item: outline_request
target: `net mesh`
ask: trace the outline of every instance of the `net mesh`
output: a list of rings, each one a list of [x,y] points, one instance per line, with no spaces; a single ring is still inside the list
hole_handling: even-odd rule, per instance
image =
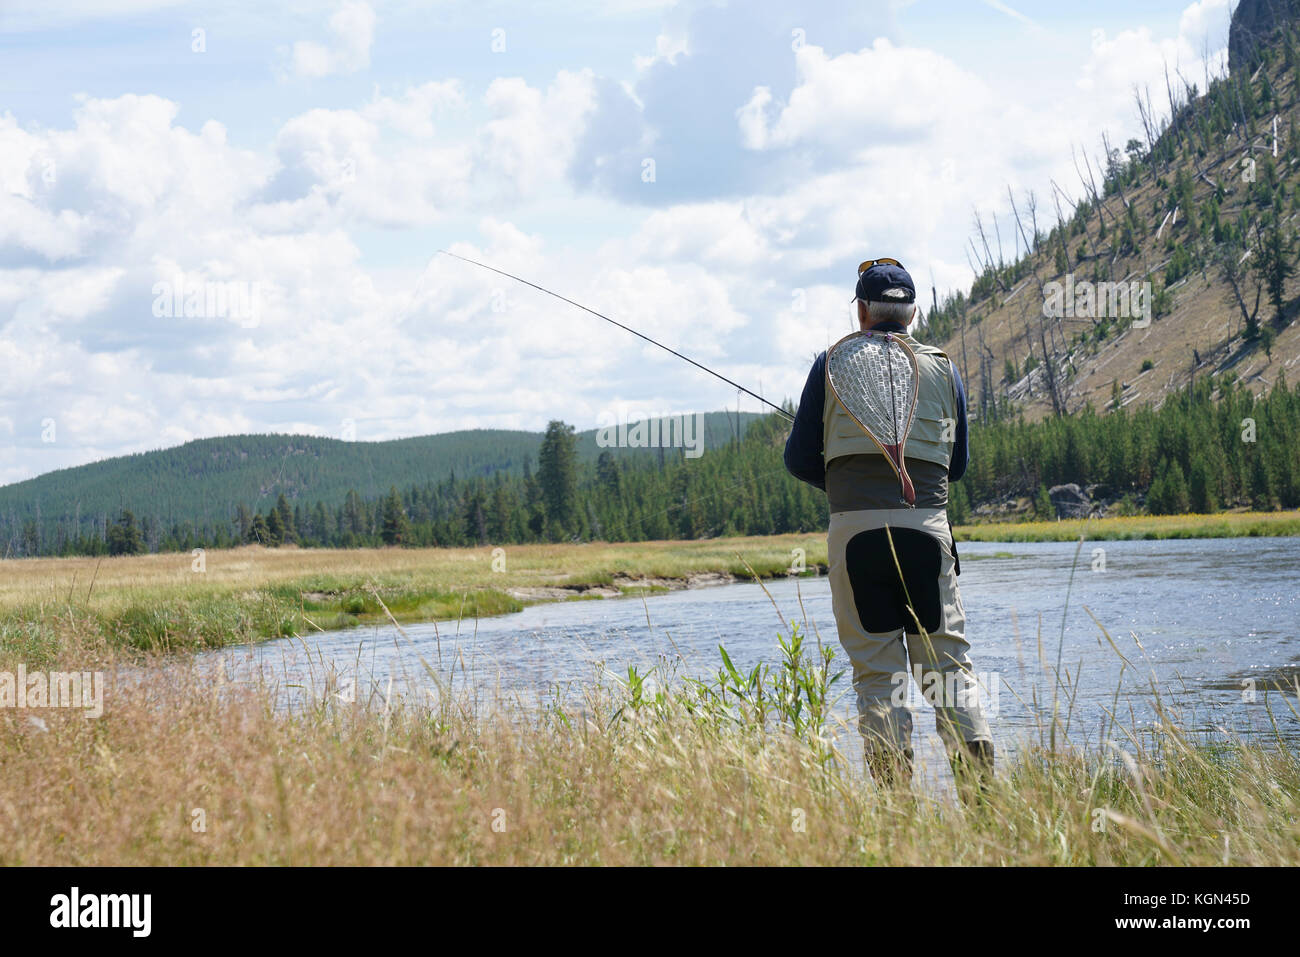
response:
[[[910,430],[914,413],[918,383],[916,367],[910,351],[898,340],[884,335],[867,333],[849,338],[839,343],[828,356],[828,377],[836,395],[850,413],[881,443],[887,445],[904,443]]]

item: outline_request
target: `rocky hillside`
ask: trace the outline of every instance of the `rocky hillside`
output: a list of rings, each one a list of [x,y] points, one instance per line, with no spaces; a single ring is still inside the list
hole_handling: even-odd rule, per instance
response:
[[[1099,411],[1134,404],[1160,406],[1169,394],[1195,379],[1238,380],[1257,393],[1286,373],[1293,382],[1300,374],[1300,268],[1300,0],[1242,0],[1232,18],[1229,75],[1218,79],[1184,76],[1171,66],[1166,88],[1136,93],[1134,107],[1144,134],[1121,145],[1102,135],[1100,149],[1078,147],[1074,157],[1084,200],[1072,203],[1067,185],[1054,183],[1051,196],[1009,193],[1014,207],[1013,222],[978,220],[968,250],[978,274],[970,293],[954,296],[930,310],[930,339],[942,343],[964,371],[973,416],[994,419],[1018,411],[1030,419],[1076,412],[1089,403]],[[1019,256],[1003,261],[995,237],[1011,231]]]

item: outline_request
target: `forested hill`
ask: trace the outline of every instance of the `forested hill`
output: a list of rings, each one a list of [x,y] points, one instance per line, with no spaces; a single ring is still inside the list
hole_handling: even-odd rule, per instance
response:
[[[454,476],[459,480],[522,475],[527,461],[536,464],[543,433],[502,430],[467,430],[388,441],[363,442],[304,435],[243,435],[197,440],[177,447],[118,457],[49,473],[0,488],[0,533],[8,547],[0,546],[0,553],[24,553],[19,540],[34,533],[43,541],[53,541],[57,534],[72,539],[98,528],[102,535],[106,522],[125,508],[163,529],[188,522],[194,528],[228,526],[239,504],[255,512],[268,509],[282,494],[292,503],[323,501],[337,506],[351,490],[366,500],[376,500],[393,486],[404,488],[442,482]],[[720,412],[700,417],[702,449],[714,450],[746,430],[760,415]],[[599,454],[596,429],[576,434],[575,452],[580,463],[594,462]],[[614,455],[660,460],[659,449],[614,449]]]
[[[392,485],[384,495],[362,495],[354,488],[335,498],[277,495],[258,507],[242,501],[208,521],[187,518],[168,523],[147,491],[118,510],[80,521],[47,513],[18,525],[0,514],[5,555],[120,554],[253,544],[310,547],[504,545],[523,542],[669,539],[824,530],[828,521],[825,495],[787,474],[780,456],[790,424],[775,414],[748,423],[743,435],[693,459],[678,448],[600,449],[594,460],[591,432],[580,437],[561,422],[552,422],[537,448],[535,469],[526,457],[520,475],[499,468],[493,473]],[[1263,396],[1226,381],[1217,399],[1203,380],[1175,395],[1158,410],[1139,406],[1100,415],[1091,410],[1031,423],[1020,419],[971,424],[972,461],[964,479],[951,485],[950,517],[959,524],[972,518],[1060,514],[1056,492],[1065,490],[1070,514],[1170,514],[1247,507],[1259,510],[1300,507],[1300,394],[1281,377]]]

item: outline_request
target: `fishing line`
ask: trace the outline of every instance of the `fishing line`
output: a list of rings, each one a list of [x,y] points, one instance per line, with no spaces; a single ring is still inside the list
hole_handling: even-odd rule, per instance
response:
[[[526,285],[563,301],[610,323],[672,354],[720,380],[757,399],[789,420],[794,422],[794,416],[783,408],[683,354],[624,324],[547,288],[495,267],[439,248],[438,252],[491,271]]]

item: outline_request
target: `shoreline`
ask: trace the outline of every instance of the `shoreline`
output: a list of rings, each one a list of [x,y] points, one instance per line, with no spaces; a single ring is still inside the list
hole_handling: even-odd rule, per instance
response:
[[[390,615],[399,623],[436,622],[506,614],[540,602],[608,598],[792,576],[792,566],[809,578],[828,573],[825,532],[676,541],[522,545],[505,547],[329,550],[251,546],[206,552],[201,563],[184,552],[101,558],[0,559],[0,660],[23,660],[30,666],[56,661],[75,651],[98,646],[148,654],[203,650],[385,622]],[[960,548],[962,542],[1013,543],[1158,539],[1300,536],[1300,512],[1234,513],[1213,515],[1147,516],[957,526],[953,532]]]
[[[954,530],[957,541],[1021,543],[1077,541],[1080,535],[1093,541],[1122,540],[1202,539],[1249,537],[1300,537],[1300,511],[1257,512],[1242,511],[1205,514],[1113,516],[1100,518],[1068,519],[955,525]]]
[[[825,536],[792,534],[689,541],[523,545],[504,548],[324,550],[252,546],[207,552],[198,566],[189,554],[151,554],[110,558],[0,560],[0,661],[51,662],[94,646],[148,654],[205,650],[372,624],[450,621],[517,612],[534,603],[647,594],[786,576],[792,566],[825,573]]]
[[[550,586],[523,586],[504,589],[506,595],[528,604],[533,604],[551,601],[632,597],[641,594],[649,595],[681,590],[712,587],[753,581],[753,576],[741,576],[728,572],[697,572],[688,576],[658,577],[623,575],[615,576],[611,584],[592,582]],[[770,581],[785,578],[815,578],[828,574],[825,565],[811,565],[806,572],[798,574],[780,572],[758,576],[760,581]]]

